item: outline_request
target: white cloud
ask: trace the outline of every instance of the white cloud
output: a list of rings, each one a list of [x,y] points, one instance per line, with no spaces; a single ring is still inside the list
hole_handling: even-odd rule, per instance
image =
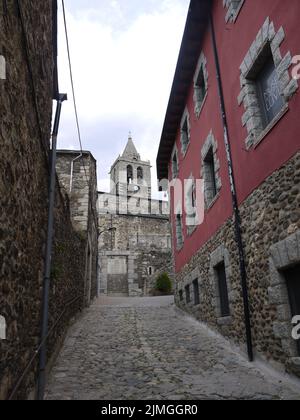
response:
[[[127,2],[114,0],[106,3],[106,7],[98,6],[80,10],[68,9],[67,14],[73,69],[80,121],[82,129],[84,148],[90,149],[98,160],[99,179],[107,174],[112,163],[121,150],[116,151],[112,143],[119,142],[119,147],[124,148],[128,131],[132,130],[137,147],[144,158],[150,160],[154,166],[160,136],[184,26],[189,0],[166,0],[160,2],[153,0],[132,18],[124,5]],[[60,20],[59,45],[60,90],[69,92],[69,102],[64,106],[61,129],[61,141],[64,147],[76,143],[76,130],[72,105],[66,52],[62,20]],[[100,138],[101,124],[106,126],[106,137]],[[106,160],[102,160],[104,147],[110,149],[105,151]],[[96,132],[99,125],[99,138]],[[124,126],[128,120],[128,127]],[[90,133],[93,125],[93,134]]]

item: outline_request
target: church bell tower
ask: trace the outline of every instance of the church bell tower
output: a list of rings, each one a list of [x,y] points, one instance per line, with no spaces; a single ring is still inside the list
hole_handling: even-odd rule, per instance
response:
[[[127,145],[121,157],[120,155],[113,165],[110,172],[111,178],[111,193],[122,196],[133,197],[144,199],[151,199],[151,166],[150,161],[143,161],[134,144],[131,133],[129,135]]]

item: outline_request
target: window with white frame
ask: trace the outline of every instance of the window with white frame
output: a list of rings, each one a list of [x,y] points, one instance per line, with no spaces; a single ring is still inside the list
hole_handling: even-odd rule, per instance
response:
[[[181,123],[181,128],[180,126],[181,132],[181,141],[182,153],[185,154],[190,143],[190,119],[189,114],[187,109],[186,109],[183,115]]]
[[[199,118],[204,102],[207,93],[208,85],[208,74],[206,66],[207,62],[206,58],[202,52],[200,56],[194,77],[194,109],[196,117]]]

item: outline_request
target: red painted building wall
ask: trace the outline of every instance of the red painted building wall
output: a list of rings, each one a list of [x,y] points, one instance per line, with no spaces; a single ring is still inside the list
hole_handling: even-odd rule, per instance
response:
[[[225,10],[222,1],[214,1],[213,10],[213,16],[220,62],[234,168],[239,205],[271,174],[291,158],[300,148],[300,93],[296,93],[289,102],[289,110],[256,148],[246,150],[245,141],[247,134],[246,128],[242,126],[241,119],[245,110],[243,106],[238,105],[237,98],[241,90],[240,81],[240,66],[253,41],[268,16],[274,22],[276,33],[282,25],[286,35],[281,47],[282,57],[289,51],[293,55],[300,55],[300,48],[298,22],[297,16],[300,16],[300,2],[296,0],[291,0],[287,3],[280,0],[246,0],[235,23],[225,23]],[[197,227],[192,235],[188,236],[186,227],[184,222],[184,246],[180,251],[174,250],[176,270],[177,273],[191,258],[216,232],[232,214],[232,206],[227,163],[224,144],[223,127],[221,119],[215,64],[213,55],[211,35],[208,27],[199,54],[203,51],[207,59],[207,68],[209,76],[208,85],[208,95],[199,119],[194,115],[193,88],[193,80],[191,84],[186,105],[189,111],[191,127],[191,142],[184,158],[181,152],[180,131],[179,126],[176,140],[179,162],[179,179],[183,182],[193,174],[194,178],[200,178],[201,164],[201,149],[212,128],[214,136],[218,143],[218,157],[221,163],[220,175],[222,180],[222,187],[219,198],[211,208],[205,212],[205,219],[203,224]],[[172,213],[173,234],[176,239],[175,217]],[[168,173],[172,174],[170,162]],[[183,211],[183,223],[186,215]]]

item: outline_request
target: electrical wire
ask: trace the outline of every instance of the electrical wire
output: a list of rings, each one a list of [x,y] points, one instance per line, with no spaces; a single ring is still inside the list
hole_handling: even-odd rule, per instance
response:
[[[81,157],[84,170],[87,183],[89,186],[89,181],[83,156],[83,152],[82,139],[80,126],[79,121],[78,111],[76,98],[74,82],[72,64],[69,39],[67,22],[66,15],[65,3],[64,0],[62,0],[62,6],[64,25],[67,49],[69,68],[70,77],[72,92],[74,109],[76,122],[77,131],[79,144],[81,153]]]
[[[70,49],[70,45],[69,38],[67,21],[66,14],[65,4],[64,0],[62,0],[62,6],[64,25],[66,42],[68,57],[69,68],[71,85],[72,89],[73,102],[75,114],[77,130],[80,149],[81,154],[82,155],[77,158],[81,158],[85,174],[86,181],[88,186],[89,186],[89,179],[87,175],[87,172],[84,160],[83,153],[82,139],[79,121],[78,111],[76,98],[74,82],[72,64]],[[92,213],[95,221],[98,219],[92,206]]]

